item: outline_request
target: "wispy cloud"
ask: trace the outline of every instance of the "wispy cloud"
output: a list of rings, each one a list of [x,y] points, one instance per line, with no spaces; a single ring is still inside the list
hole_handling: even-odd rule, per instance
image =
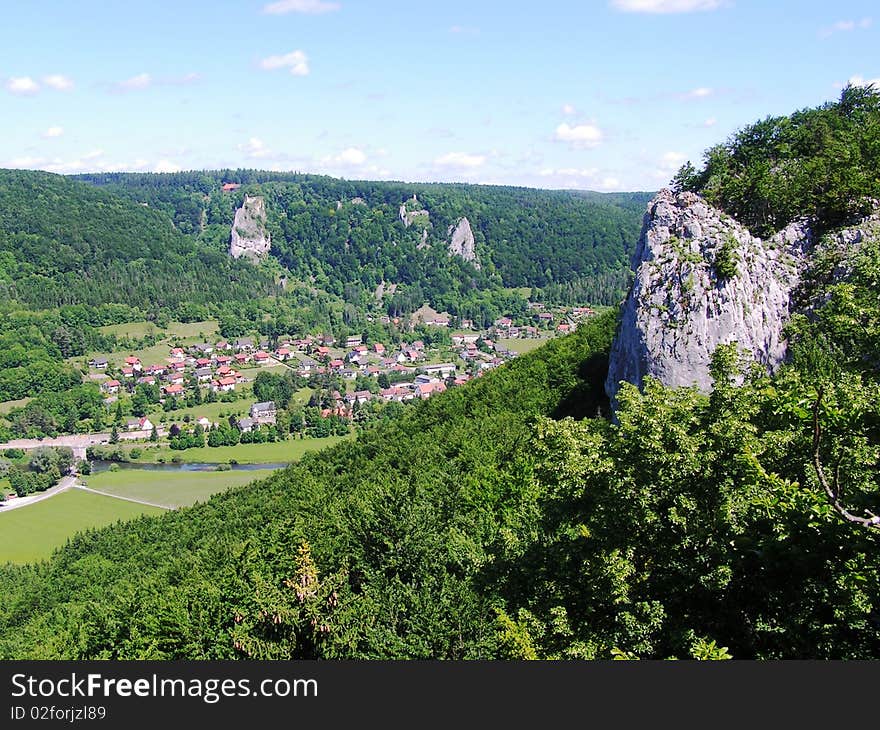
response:
[[[480,32],[479,28],[474,27],[470,26],[458,25],[454,25],[449,28],[449,32],[453,34],[460,35],[478,35]]]
[[[685,13],[714,10],[722,6],[723,2],[719,0],[611,0],[612,7],[623,12],[632,13],[665,14]]]
[[[873,21],[871,17],[866,17],[859,20],[841,20],[829,26],[822,28],[818,31],[819,38],[827,38],[836,33],[845,32],[850,32],[859,29],[866,29],[872,27]]]
[[[56,138],[61,137],[64,133],[63,127],[59,126],[52,126],[45,131],[42,136],[44,138]]]
[[[564,103],[561,109],[562,113],[567,116],[574,116],[577,112],[576,108],[572,105],[568,103]]]
[[[153,169],[154,172],[159,173],[169,173],[180,172],[182,168],[172,161],[165,159],[161,159],[156,164]]]
[[[561,168],[543,168],[537,174],[541,180],[540,185],[544,187],[571,189],[612,190],[619,190],[621,186],[619,178],[602,172],[599,168],[582,168],[565,167]]]
[[[180,76],[165,77],[157,80],[155,83],[163,85],[182,86],[199,82],[202,78],[202,74],[195,72],[190,72]]]
[[[116,83],[112,86],[112,90],[121,93],[146,89],[152,85],[153,79],[149,73],[144,72],[137,75]]]
[[[244,153],[247,158],[252,159],[266,158],[270,153],[265,144],[259,137],[251,137],[247,142],[239,145],[238,149]]]
[[[562,123],[556,129],[553,136],[554,141],[564,142],[578,148],[593,148],[599,145],[603,141],[604,135],[601,129],[594,124],[581,124],[572,126],[567,123]]]
[[[290,73],[295,76],[305,76],[309,74],[310,70],[306,54],[301,50],[296,50],[283,55],[275,55],[265,58],[260,61],[260,67],[265,70],[275,70],[285,68],[289,69]]]
[[[677,95],[679,99],[686,100],[693,100],[706,98],[715,94],[715,90],[708,87],[698,87],[687,92],[681,93]]]
[[[450,152],[435,158],[434,164],[441,167],[472,168],[480,167],[486,162],[486,155],[463,153],[465,152]]]
[[[59,74],[46,75],[42,80],[45,85],[53,89],[60,91],[66,91],[70,90],[74,87],[74,83],[69,77]]]
[[[6,83],[6,88],[10,93],[23,96],[36,94],[40,89],[39,84],[32,78],[28,76],[22,77],[10,77]]]
[[[327,2],[323,0],[280,0],[265,5],[261,11],[265,14],[279,15],[292,13],[305,14],[322,14],[337,11],[341,9],[341,4],[336,2]]]
[[[331,161],[337,164],[353,166],[359,166],[364,164],[367,160],[367,156],[361,149],[354,147],[349,147],[340,152],[339,154],[333,157]]]

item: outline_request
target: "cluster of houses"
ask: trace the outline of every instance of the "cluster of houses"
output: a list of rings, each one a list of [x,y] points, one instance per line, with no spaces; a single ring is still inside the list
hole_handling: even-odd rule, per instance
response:
[[[122,390],[129,390],[138,384],[159,385],[163,396],[173,397],[183,395],[187,378],[194,378],[200,387],[209,388],[216,393],[224,393],[234,391],[238,385],[249,380],[237,369],[248,364],[260,365],[269,364],[278,359],[287,359],[287,351],[280,347],[275,353],[270,353],[268,343],[257,344],[250,338],[242,338],[234,342],[222,340],[213,344],[199,343],[186,347],[173,347],[164,362],[144,365],[137,356],[127,356],[119,371],[119,376],[101,382],[101,390],[111,398]],[[107,370],[110,366],[107,358],[97,357],[89,361],[89,368],[100,372]]]
[[[179,396],[185,392],[185,384],[189,378],[216,393],[227,393],[248,380],[238,369],[246,366],[285,363],[304,377],[320,374],[333,375],[352,382],[360,376],[378,377],[384,374],[395,384],[376,393],[362,390],[339,396],[325,415],[351,416],[354,405],[376,400],[388,402],[422,399],[445,390],[448,385],[466,383],[472,373],[478,376],[517,356],[499,343],[499,339],[534,338],[551,329],[560,335],[573,331],[583,319],[595,313],[590,307],[577,307],[555,315],[539,303],[529,303],[532,325],[515,324],[511,317],[499,317],[485,332],[474,331],[472,321],[461,322],[466,331],[451,332],[452,349],[457,362],[430,363],[432,354],[420,339],[391,348],[380,342],[364,343],[361,336],[353,335],[338,343],[332,335],[309,336],[284,340],[272,349],[267,341],[256,342],[250,337],[172,348],[162,364],[143,365],[135,355],[126,357],[117,377],[104,380],[100,386],[110,400],[121,390],[131,391],[136,384],[159,385],[163,396]],[[88,363],[93,370],[106,371],[110,366],[107,359],[96,357]],[[252,417],[242,421],[244,431],[265,421]],[[431,324],[444,327],[449,325],[448,316],[433,317]]]

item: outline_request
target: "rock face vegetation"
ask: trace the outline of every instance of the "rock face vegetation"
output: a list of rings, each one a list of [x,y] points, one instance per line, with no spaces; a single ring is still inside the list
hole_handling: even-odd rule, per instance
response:
[[[258,261],[263,259],[268,255],[271,244],[271,236],[266,230],[266,212],[264,200],[260,195],[252,197],[245,195],[242,205],[236,211],[232,226],[229,251],[230,255],[234,258],[245,257],[253,261]]]

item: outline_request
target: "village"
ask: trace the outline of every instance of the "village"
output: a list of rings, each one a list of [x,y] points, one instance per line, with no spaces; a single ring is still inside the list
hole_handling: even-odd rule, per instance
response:
[[[358,409],[368,404],[399,403],[422,400],[478,377],[553,337],[574,331],[580,321],[594,313],[589,307],[573,307],[560,314],[546,311],[542,305],[530,305],[529,317],[535,324],[516,324],[511,317],[498,317],[487,330],[477,331],[469,320],[462,320],[460,328],[449,332],[451,319],[425,307],[420,322],[424,327],[448,332],[443,345],[428,344],[418,339],[392,346],[381,342],[365,342],[362,335],[351,335],[340,341],[330,334],[280,338],[273,348],[268,340],[249,337],[200,341],[172,347],[159,362],[144,362],[135,354],[125,354],[122,358],[96,357],[88,359],[89,379],[98,382],[108,408],[137,392],[139,385],[158,390],[158,402],[169,414],[146,413],[126,420],[121,426],[127,439],[174,435],[182,428],[200,426],[205,432],[222,425],[214,419],[194,412],[184,425],[168,422],[181,400],[198,389],[197,402],[227,401],[242,396],[260,371],[292,373],[313,385],[336,383],[320,404],[320,417],[352,422]],[[237,416],[234,424],[243,435],[276,424],[278,409],[273,401],[252,403],[246,415]]]

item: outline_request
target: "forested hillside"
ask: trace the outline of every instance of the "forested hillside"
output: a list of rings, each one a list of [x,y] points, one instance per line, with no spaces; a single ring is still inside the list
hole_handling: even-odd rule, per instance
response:
[[[621,391],[616,423],[609,422],[601,389],[615,318],[609,314],[475,382],[431,399],[352,442],[311,457],[262,482],[215,497],[204,505],[79,536],[42,566],[5,568],[0,576],[0,657],[79,658],[570,658],[879,657],[877,530],[845,519],[824,490],[816,465],[827,464],[848,487],[841,497],[852,514],[878,504],[874,448],[880,416],[877,379],[850,355],[836,360],[812,344],[844,324],[837,310],[829,310],[797,337],[794,363],[774,378],[752,372],[741,387],[734,384],[742,370],[733,348],[720,349],[715,364],[716,390],[709,398],[689,389],[669,390],[649,381],[643,394],[630,386]],[[873,246],[862,264],[875,271],[879,253]]]
[[[346,283],[358,282],[371,291],[382,281],[421,286],[430,294],[440,295],[456,290],[452,282],[465,279],[468,287],[484,287],[496,276],[502,285],[538,287],[627,269],[629,250],[638,233],[648,193],[608,194],[534,190],[525,188],[455,184],[418,184],[339,180],[321,176],[241,170],[166,174],[97,174],[78,177],[166,212],[183,232],[201,237],[221,247],[226,245],[234,209],[246,194],[266,196],[274,256],[299,275],[312,275],[340,296]],[[466,216],[473,228],[481,272],[450,260],[446,254],[449,227]],[[427,209],[428,215],[406,228],[398,218],[399,207],[415,195],[417,200],[412,209]],[[221,192],[222,183],[241,183],[239,191]],[[620,295],[616,291],[608,294],[615,303]],[[424,229],[428,248],[421,246]]]
[[[196,243],[176,230],[166,216],[80,182],[45,172],[0,170],[0,298],[35,309],[52,308],[70,304],[97,305],[114,302],[151,311],[173,308],[184,302],[195,304],[267,294],[275,290],[271,276]]]

